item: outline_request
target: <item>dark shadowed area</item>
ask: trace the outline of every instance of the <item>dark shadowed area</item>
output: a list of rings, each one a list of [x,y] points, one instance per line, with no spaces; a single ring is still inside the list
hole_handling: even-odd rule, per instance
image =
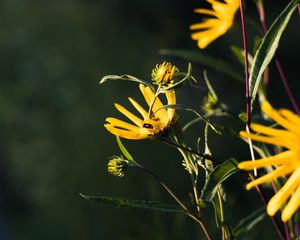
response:
[[[171,61],[184,72],[187,68],[187,62],[177,58],[159,55],[159,50],[171,48],[201,51],[231,63],[242,72],[243,68],[230,51],[231,44],[242,47],[239,14],[231,30],[204,50],[200,50],[190,36],[189,25],[201,20],[200,16],[193,13],[193,9],[209,5],[199,0],[185,1],[157,0],[151,1],[123,0],[39,0],[1,0],[0,7],[0,115],[0,240],[27,239],[79,239],[162,240],[203,239],[202,233],[190,219],[176,214],[162,214],[129,209],[119,209],[90,202],[80,197],[79,193],[94,195],[106,195],[137,199],[155,200],[171,203],[175,203],[151,177],[136,169],[129,170],[124,178],[117,178],[107,173],[107,162],[109,157],[120,154],[114,136],[107,132],[103,126],[106,116],[120,117],[113,104],[117,102],[129,107],[128,95],[141,102],[142,97],[135,83],[127,82],[112,82],[99,85],[99,79],[108,74],[129,74],[151,81],[151,69],[164,60]],[[175,149],[155,141],[135,141],[123,140],[125,144],[137,160],[158,174],[188,203],[191,189],[190,180],[181,164],[182,158]],[[282,38],[278,53],[293,91],[297,95],[299,87],[299,67],[300,17],[295,14]],[[229,220],[233,225],[262,203],[255,191],[246,192],[244,188],[247,178],[241,174],[233,177],[224,186],[227,191]],[[244,110],[244,85],[209,69],[209,77],[221,100],[237,113]],[[235,156],[239,161],[250,158],[247,145],[234,137],[226,134],[220,136],[211,132],[209,142],[213,155],[222,161]],[[203,88],[194,88],[188,85],[178,90],[177,97],[178,102],[199,110],[206,92],[202,74],[205,67],[193,63],[193,73]],[[273,106],[292,108],[276,70],[272,63],[268,94]],[[277,239],[276,234],[270,220],[266,219],[244,239]],[[281,0],[266,4],[267,20],[270,25],[287,2]],[[186,132],[186,138],[191,147],[196,147],[196,138],[203,135],[203,123]],[[244,127],[239,121],[224,117],[212,119],[219,123],[226,124],[238,130]],[[247,1],[247,16],[260,26],[255,8],[251,1]],[[212,230],[215,222],[213,210],[209,208],[204,214]],[[257,33],[248,25],[250,48]],[[194,118],[190,113],[179,112],[186,115],[179,120],[184,121]],[[295,99],[300,102],[298,94]]]

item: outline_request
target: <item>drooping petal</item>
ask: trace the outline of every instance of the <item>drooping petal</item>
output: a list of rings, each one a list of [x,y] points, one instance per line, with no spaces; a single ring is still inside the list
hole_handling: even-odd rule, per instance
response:
[[[257,169],[273,165],[277,165],[282,164],[288,161],[289,161],[289,159],[293,158],[295,154],[293,151],[285,151],[283,152],[278,154],[274,156],[264,158],[259,160],[251,161],[245,161],[238,164],[238,166],[240,169],[249,170]]]
[[[277,178],[285,175],[288,174],[293,171],[293,168],[289,166],[284,166],[286,165],[282,166],[281,166],[275,170],[259,178],[258,178],[246,185],[246,189],[249,190],[253,187],[259,185],[263,183],[265,183]]]
[[[300,187],[299,184],[295,192],[292,196],[288,203],[285,207],[282,212],[281,218],[283,222],[284,222],[288,221],[297,210],[300,206]]]
[[[273,216],[284,203],[291,195],[292,193],[300,183],[300,167],[298,168],[297,168],[289,178],[282,188],[273,196],[269,202],[267,207],[267,211],[270,216]]]
[[[268,182],[279,177],[291,174],[286,182],[283,186],[272,198],[269,202],[267,208],[268,214],[272,216],[283,206],[286,201],[290,198],[289,203],[285,206],[281,217],[283,221],[288,221],[299,208],[300,206],[300,128],[300,117],[292,112],[286,109],[275,110],[267,101],[262,104],[262,110],[270,117],[285,129],[276,129],[264,126],[258,124],[254,124],[250,127],[255,131],[266,135],[261,135],[249,133],[242,131],[239,134],[245,138],[249,138],[256,141],[267,143],[288,148],[289,150],[283,152],[271,157],[267,157],[256,161],[248,161],[240,163],[239,167],[243,169],[251,170],[255,168],[274,166],[276,169],[265,175],[255,180],[247,185],[247,189],[262,183]]]

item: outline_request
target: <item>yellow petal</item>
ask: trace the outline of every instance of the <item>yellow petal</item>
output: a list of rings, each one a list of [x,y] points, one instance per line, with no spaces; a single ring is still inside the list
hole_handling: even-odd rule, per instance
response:
[[[286,130],[276,129],[271,127],[267,127],[259,124],[253,124],[255,123],[251,124],[251,127],[254,131],[265,134],[266,135],[274,136],[285,137],[290,137],[292,136],[291,132],[290,132]]]
[[[132,105],[137,109],[144,119],[146,119],[148,116],[148,114],[146,110],[142,107],[133,99],[129,97],[130,98],[128,98]]]
[[[230,5],[231,5],[232,8],[238,9],[240,5],[239,2],[239,0],[225,0],[226,3]]]
[[[266,167],[272,165],[277,165],[282,164],[286,162],[288,162],[296,157],[294,152],[292,151],[285,151],[283,152],[278,154],[274,156],[264,158],[259,160],[251,161],[245,161],[238,164],[238,168],[245,170],[260,169],[258,168]]]
[[[292,196],[288,203],[285,207],[282,212],[281,218],[283,222],[284,222],[288,221],[297,210],[300,206],[300,186],[298,185],[297,189],[293,195]]]
[[[241,130],[240,135],[245,138],[249,138],[256,141],[272,144],[274,145],[286,147],[290,149],[294,147],[295,145],[295,143],[288,141],[288,139],[277,137],[270,137],[264,136],[248,133],[244,131],[242,131]]]
[[[135,140],[145,139],[149,137],[146,135],[142,135],[138,132],[128,130],[124,130],[120,129],[114,127],[109,124],[105,124],[104,126],[108,131],[117,136],[128,139]]]
[[[264,183],[268,182],[277,178],[285,175],[288,174],[293,171],[293,168],[289,167],[291,166],[286,166],[284,165],[269,173],[259,178],[258,178],[246,185],[246,189],[249,190],[253,187],[258,185]]]
[[[142,127],[142,123],[143,121],[127,110],[127,109],[120,105],[116,103],[115,106],[119,112],[120,111],[123,114],[134,123],[138,126],[141,127]]]
[[[217,26],[220,22],[218,19],[208,19],[204,21],[204,22],[191,25],[190,28],[192,30],[196,30],[205,29]]]
[[[163,105],[159,98],[157,97],[155,100],[155,101],[152,108],[152,112],[155,112],[155,117],[160,119],[160,121],[166,125],[167,125],[169,121],[166,109],[163,108]],[[149,108],[151,104],[154,99],[154,94],[150,87],[145,87],[144,90],[143,94],[147,103],[149,106]],[[147,98],[145,96],[146,94]],[[156,110],[160,109],[159,110],[159,111]]]
[[[175,91],[170,91],[166,93],[167,101],[168,101],[168,105],[175,105],[176,103],[176,96]],[[168,117],[170,122],[173,118],[175,113],[175,108],[168,108],[167,111]]]
[[[201,32],[195,33],[191,35],[192,39],[197,40],[198,40],[198,44],[199,48],[203,49],[220,36],[224,34],[227,30],[227,28],[224,28],[223,25],[219,25],[218,27],[215,27],[211,29],[206,30]]]
[[[277,110],[273,109],[271,105],[266,101],[262,104],[262,109],[265,113],[279,124],[285,128],[291,131],[296,132],[299,134],[300,134],[300,130],[299,125],[297,125],[293,124],[281,115]]]
[[[291,122],[292,122],[300,128],[300,117],[292,112],[292,111],[285,109],[280,109],[279,111],[281,115],[282,115]]]
[[[300,180],[300,168],[297,168],[289,178],[282,188],[272,197],[267,206],[267,211],[270,216],[273,216],[283,204],[291,195],[292,193],[299,184]]]
[[[138,132],[139,131],[139,127],[136,126],[128,123],[124,121],[114,118],[106,118],[106,121],[112,125],[114,127],[121,128],[125,130],[130,130]]]
[[[212,0],[206,0],[212,4],[212,9],[216,12],[219,17],[220,14],[224,14],[227,13],[228,15],[228,11],[230,13],[232,14],[225,16],[226,15],[221,15],[221,19],[223,16],[223,18],[228,17],[233,17],[233,13],[231,13],[233,11],[234,13],[234,11],[231,6],[228,6],[228,5],[221,2],[216,1]]]
[[[209,15],[214,16],[216,16],[216,13],[214,11],[206,9],[204,9],[198,8],[200,9],[195,9],[194,12],[197,13]]]

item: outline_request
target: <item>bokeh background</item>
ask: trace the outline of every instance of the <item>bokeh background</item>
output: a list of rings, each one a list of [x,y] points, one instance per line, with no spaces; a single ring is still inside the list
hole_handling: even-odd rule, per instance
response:
[[[185,1],[155,0],[151,1],[93,0],[0,0],[0,135],[0,239],[118,239],[122,240],[137,239],[161,240],[168,239],[203,239],[198,227],[186,217],[173,214],[161,214],[128,209],[118,209],[89,202],[80,197],[79,192],[94,195],[107,195],[138,199],[156,200],[174,203],[153,179],[136,170],[129,171],[122,180],[109,175],[106,170],[107,159],[111,156],[120,154],[114,137],[104,129],[103,124],[107,116],[119,116],[113,105],[114,101],[128,106],[127,96],[131,96],[138,100],[142,99],[135,83],[113,82],[99,86],[99,81],[104,75],[127,73],[150,81],[151,68],[165,60],[173,61],[181,70],[186,70],[187,62],[178,59],[159,55],[159,49],[173,48],[199,51],[196,43],[190,39],[189,25],[200,20],[200,16],[193,13],[193,9],[202,6],[209,6],[202,0]],[[180,155],[171,147],[152,141],[123,141],[137,160],[164,178],[175,191],[187,202],[189,198],[187,192],[191,191],[189,178],[182,167]],[[299,48],[300,36],[299,25],[300,17],[295,14],[284,35],[278,52],[295,95],[299,89]],[[242,218],[262,204],[256,192],[245,192],[243,186],[247,180],[244,176],[235,176],[225,184],[229,205],[228,210],[228,221],[234,225]],[[213,71],[208,71],[209,77],[220,97],[233,111],[242,111],[244,107],[244,86]],[[240,160],[249,158],[247,145],[226,134],[219,136],[211,133],[210,146],[215,157],[224,160],[232,156]],[[242,46],[239,17],[227,34],[207,48],[204,52],[232,63],[242,72],[242,68],[229,49],[231,45]],[[194,74],[204,88],[184,87],[178,91],[178,101],[199,110],[202,99],[206,94],[202,77],[203,65],[193,64]],[[275,68],[271,63],[271,74],[268,94],[274,106],[291,108]],[[259,227],[242,239],[278,239],[269,219],[265,219]],[[286,0],[268,2],[266,8],[268,24],[284,8]],[[203,136],[203,124],[186,133],[187,140],[194,148],[197,135]],[[214,119],[237,129],[244,128],[241,123],[228,118]],[[247,1],[247,16],[258,22],[257,14],[251,1]],[[206,210],[208,225],[213,226],[214,217],[211,209]],[[249,27],[250,50],[255,36],[253,28]],[[192,115],[187,114],[181,120],[191,119]]]

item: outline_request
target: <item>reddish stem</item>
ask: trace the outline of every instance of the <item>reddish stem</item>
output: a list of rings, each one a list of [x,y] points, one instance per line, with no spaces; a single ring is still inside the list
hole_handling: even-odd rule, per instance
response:
[[[244,50],[245,72],[245,76],[246,94],[246,105],[247,121],[247,125],[250,129],[251,117],[251,101],[249,95],[249,68],[248,57],[247,40],[247,36],[245,24],[243,6],[243,2],[244,1],[240,0],[240,13],[242,29],[243,41]]]
[[[239,0],[240,4],[240,13],[242,29],[243,41],[244,50],[245,72],[246,93],[246,106],[247,118],[246,129],[250,128],[251,118],[251,100],[249,96],[249,73],[248,68],[249,70],[248,64],[249,66],[248,59],[247,38],[244,16],[243,5],[243,1]],[[271,219],[281,239],[284,240],[285,238],[281,231],[279,226],[277,222],[274,217],[270,216]],[[265,197],[260,186],[257,186],[256,188],[266,208],[267,202]],[[254,176],[252,180],[256,179],[254,178]]]

